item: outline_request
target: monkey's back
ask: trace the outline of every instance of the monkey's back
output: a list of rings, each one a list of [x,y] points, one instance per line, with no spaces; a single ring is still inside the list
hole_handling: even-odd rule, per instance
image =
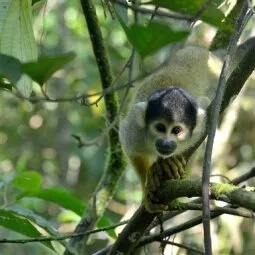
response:
[[[161,88],[172,87],[180,87],[182,88],[191,94],[196,98],[207,95],[212,100],[212,95],[211,88],[216,88],[217,82],[222,65],[222,61],[206,49],[190,46],[176,52],[170,59],[166,65],[160,70],[147,77],[141,84],[139,84],[133,98],[133,103],[144,101],[146,101],[149,95],[156,90]]]

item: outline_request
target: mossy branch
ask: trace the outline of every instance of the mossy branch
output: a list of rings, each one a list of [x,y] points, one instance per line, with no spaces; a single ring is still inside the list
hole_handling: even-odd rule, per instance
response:
[[[130,222],[123,231],[121,235],[125,235],[125,238],[119,238],[112,249],[110,255],[120,254],[117,252],[123,252],[123,254],[131,254],[137,246],[144,245],[154,240],[154,241],[159,240],[156,235],[146,238],[139,243],[138,242],[145,229],[143,225],[150,223],[154,218],[158,214],[151,214],[147,212],[143,206],[140,206],[132,218]],[[240,188],[231,184],[215,183],[211,183],[211,193],[210,198],[231,203],[238,207],[243,207],[254,212],[255,212],[255,194],[253,191],[249,191],[243,188]],[[197,180],[170,180],[163,182],[157,194],[158,198],[165,204],[169,204],[173,200],[180,197],[201,197],[202,193],[202,182]],[[183,210],[186,208],[182,207],[178,208],[179,203],[178,202],[169,207],[172,210]],[[193,221],[190,222],[190,227],[192,227]],[[216,215],[220,215],[222,213],[217,212]],[[167,235],[163,236],[166,237]]]
[[[227,202],[236,206],[245,208],[254,212],[255,212],[255,194],[253,190],[249,191],[244,188],[240,188],[231,184],[219,183],[210,183],[210,198],[222,201]],[[202,182],[197,180],[169,180],[164,182],[158,191],[157,195],[160,200],[164,204],[169,204],[173,200],[180,197],[201,197],[202,193]]]
[[[92,229],[103,214],[115,190],[115,188],[126,166],[125,160],[119,140],[118,131],[118,123],[116,119],[118,115],[119,108],[115,92],[104,96],[105,107],[106,111],[106,121],[108,125],[116,121],[115,127],[109,130],[108,137],[108,159],[104,173],[94,193],[90,199],[86,210],[74,233],[79,233],[88,231]],[[81,0],[81,4],[86,21],[90,36],[96,61],[98,66],[102,87],[104,90],[109,88],[113,82],[113,78],[110,66],[109,61],[103,41],[103,37],[99,25],[95,8],[91,0]],[[89,236],[79,236],[72,238],[69,244],[70,248],[75,252],[81,253],[83,249],[83,245],[88,237]],[[72,254],[66,250],[65,255]]]

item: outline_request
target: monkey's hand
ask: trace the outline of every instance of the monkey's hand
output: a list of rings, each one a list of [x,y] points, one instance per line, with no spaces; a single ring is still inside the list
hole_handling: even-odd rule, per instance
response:
[[[165,159],[159,158],[150,168],[146,178],[145,191],[145,206],[148,211],[152,213],[155,212],[161,212],[168,209],[168,205],[161,204],[157,197],[156,192],[160,185],[163,180],[172,179],[182,179],[185,173],[186,161],[182,156],[177,156],[175,157],[170,157]]]

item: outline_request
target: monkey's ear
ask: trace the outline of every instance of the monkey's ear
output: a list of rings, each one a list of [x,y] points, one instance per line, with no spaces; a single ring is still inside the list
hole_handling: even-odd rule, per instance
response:
[[[206,113],[206,110],[202,109],[204,108],[199,107],[197,113],[197,118],[200,120],[205,117]]]
[[[134,109],[133,107],[134,111],[135,118],[136,120],[138,125],[142,127],[146,126],[145,125],[145,113],[147,106],[147,102],[139,102],[133,105]]]
[[[203,97],[199,97],[197,101],[198,105],[198,108],[204,110],[206,110],[210,104],[210,99],[208,97],[204,96]]]

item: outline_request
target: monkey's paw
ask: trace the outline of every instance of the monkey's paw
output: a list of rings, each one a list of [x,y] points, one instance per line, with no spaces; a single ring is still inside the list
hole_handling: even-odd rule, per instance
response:
[[[185,172],[185,168],[187,163],[183,156],[178,156],[174,157],[171,157],[164,159],[161,158],[157,160],[158,168],[164,173],[160,175],[165,175],[164,179],[182,179],[184,176]]]
[[[176,157],[170,157],[165,159],[159,158],[151,167],[147,175],[145,189],[145,205],[146,209],[150,212],[161,212],[168,209],[168,205],[161,204],[156,194],[156,191],[159,187],[162,181],[168,179],[182,179],[185,173],[186,161],[181,155]]]

